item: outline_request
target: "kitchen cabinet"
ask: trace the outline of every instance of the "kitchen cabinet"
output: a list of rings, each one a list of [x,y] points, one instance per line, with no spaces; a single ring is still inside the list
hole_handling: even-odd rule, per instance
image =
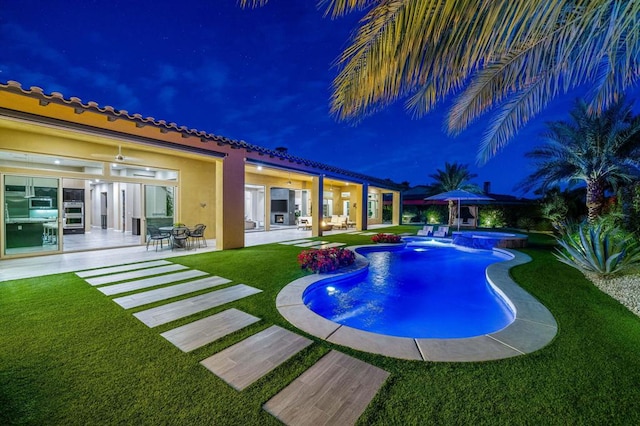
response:
[[[5,238],[7,249],[14,248],[27,247],[42,246],[43,242],[43,235],[44,233],[43,222],[21,222],[17,223],[6,223],[5,227],[6,231]]]

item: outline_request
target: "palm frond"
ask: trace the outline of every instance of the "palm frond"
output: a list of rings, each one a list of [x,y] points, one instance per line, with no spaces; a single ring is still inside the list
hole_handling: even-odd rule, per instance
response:
[[[516,134],[520,127],[526,123],[540,111],[542,110],[551,99],[548,95],[546,88],[547,80],[541,78],[529,86],[527,91],[520,91],[517,96],[512,96],[510,100],[504,104],[491,122],[490,125],[483,135],[478,152],[477,161],[482,164],[485,163],[504,147],[512,137]]]
[[[252,8],[261,7],[267,4],[269,0],[238,0],[238,3],[240,7],[245,8]]]
[[[381,2],[381,0],[320,0],[317,7],[325,9],[324,16],[338,17],[343,16],[351,12],[366,9]]]

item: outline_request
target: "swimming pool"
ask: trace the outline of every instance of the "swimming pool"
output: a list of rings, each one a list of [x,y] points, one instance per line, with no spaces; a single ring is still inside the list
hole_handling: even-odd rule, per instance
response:
[[[303,301],[310,310],[334,322],[365,331],[391,336],[415,338],[464,338],[492,333],[504,328],[514,321],[515,314],[511,306],[498,294],[485,278],[485,270],[490,264],[510,259],[508,255],[486,250],[467,250],[451,245],[422,245],[404,247],[360,248],[359,253],[366,257],[370,266],[359,274],[343,277],[324,279],[308,287],[303,294]]]
[[[343,325],[327,319],[310,310],[303,302],[303,295],[308,288],[316,283],[328,279],[360,274],[370,266],[368,260],[356,251],[366,246],[348,246],[356,252],[356,263],[333,274],[311,274],[298,278],[284,286],[276,298],[276,308],[283,318],[299,329],[327,342],[375,354],[410,360],[458,362],[483,361],[502,359],[530,353],[542,348],[551,342],[557,333],[557,323],[549,310],[532,296],[516,284],[510,276],[510,268],[530,262],[531,258],[522,252],[506,249],[493,249],[514,257],[511,259],[489,265],[486,269],[486,276],[491,285],[510,302],[515,313],[515,320],[503,329],[496,332],[480,336],[465,338],[415,338],[399,337],[370,332]]]

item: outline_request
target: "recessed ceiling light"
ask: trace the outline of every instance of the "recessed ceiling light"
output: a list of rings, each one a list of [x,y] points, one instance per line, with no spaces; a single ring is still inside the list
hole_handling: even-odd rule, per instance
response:
[[[148,167],[145,168],[146,171],[150,171],[150,168]]]
[[[260,170],[258,171],[262,170],[262,166],[260,165],[258,165],[257,168],[257,170]]]
[[[58,165],[59,164],[61,163],[60,160],[55,160],[54,163]]]

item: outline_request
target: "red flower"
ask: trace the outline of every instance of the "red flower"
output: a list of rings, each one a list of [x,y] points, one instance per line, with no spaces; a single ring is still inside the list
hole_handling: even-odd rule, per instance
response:
[[[401,241],[401,236],[393,234],[378,233],[371,238],[373,242],[378,243],[400,243]]]
[[[341,248],[330,248],[326,249],[312,249],[302,251],[298,256],[298,261],[302,269],[307,269],[312,271],[321,273],[334,271],[342,267],[350,265],[355,262],[355,253],[347,249]]]

